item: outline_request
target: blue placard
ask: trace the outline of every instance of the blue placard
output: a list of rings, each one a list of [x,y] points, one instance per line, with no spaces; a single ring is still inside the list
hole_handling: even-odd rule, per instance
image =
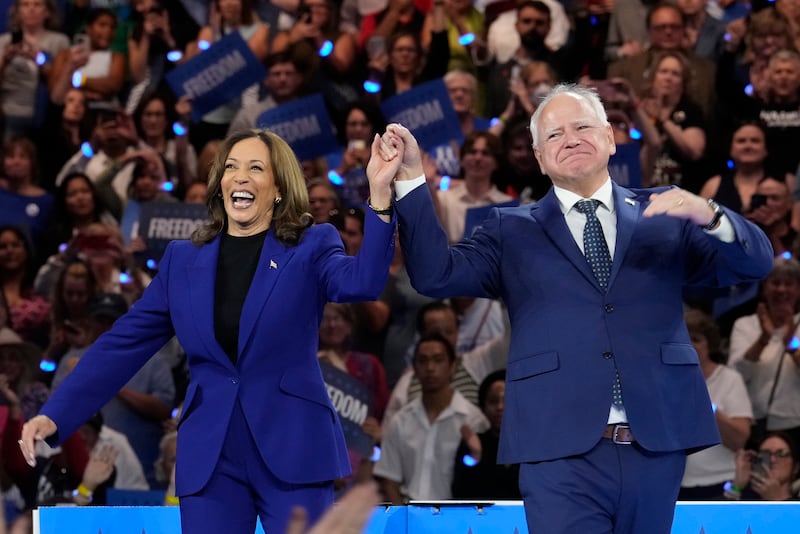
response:
[[[255,56],[238,32],[233,32],[216,42],[211,47],[167,73],[165,77],[177,97],[188,96],[191,100],[193,121],[199,121],[203,115],[236,98],[248,87],[261,82],[267,76],[263,66]]]
[[[160,260],[169,242],[176,239],[189,239],[193,231],[208,218],[208,212],[206,206],[197,204],[158,202],[149,202],[140,206],[138,235],[143,238],[147,246],[147,250],[144,254],[147,259]]]
[[[300,161],[308,160],[321,156],[339,149],[323,99],[319,93],[283,104],[262,113],[257,119],[256,124],[258,128],[268,129],[283,138],[291,147]]]
[[[464,238],[470,237],[476,227],[480,226],[493,208],[510,207],[515,207],[519,206],[519,199],[515,199],[508,202],[473,208],[469,208],[466,210]]]
[[[371,404],[371,393],[362,383],[349,374],[324,361],[319,361],[330,398],[340,419],[348,448],[362,456],[368,456],[372,454],[373,441],[372,437],[365,433],[362,427],[369,413],[369,408]]]
[[[463,139],[461,127],[443,80],[439,79],[415,87],[392,97],[382,103],[381,108],[388,123],[400,123],[413,133],[421,148],[430,154],[436,160],[440,173],[456,177],[459,167],[458,159],[452,156],[457,153]]]
[[[637,143],[616,144],[616,153],[609,158],[608,168],[609,174],[616,183],[621,186],[631,188],[637,188],[641,187],[641,176],[640,145]]]

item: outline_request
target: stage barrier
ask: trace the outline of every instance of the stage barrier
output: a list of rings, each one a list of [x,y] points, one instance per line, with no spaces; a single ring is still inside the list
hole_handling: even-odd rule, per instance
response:
[[[448,502],[438,503],[413,503],[406,507],[377,507],[364,533],[369,534],[528,534],[521,502],[511,501],[492,503]],[[678,503],[671,534],[797,534],[800,530],[800,503],[712,502]],[[177,507],[62,507],[41,507],[34,515],[34,534],[180,534],[179,514]],[[264,534],[259,523],[255,534]]]

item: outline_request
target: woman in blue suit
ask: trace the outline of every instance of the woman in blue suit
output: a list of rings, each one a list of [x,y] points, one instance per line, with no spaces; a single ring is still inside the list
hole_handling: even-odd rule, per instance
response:
[[[383,289],[394,248],[394,224],[389,183],[399,167],[398,159],[387,161],[380,155],[380,141],[376,135],[367,172],[372,189],[363,247],[356,257],[347,257],[337,230],[327,224],[312,226],[305,184],[295,155],[284,140],[269,131],[254,130],[235,133],[223,142],[210,173],[207,203],[211,220],[195,232],[191,241],[175,241],[168,246],[156,276],[140,300],[95,343],[41,411],[24,426],[20,443],[27,461],[34,466],[34,439],[56,445],[71,435],[87,418],[109,400],[166,341],[176,334],[188,356],[191,377],[178,430],[176,493],[180,498],[182,532],[253,534],[257,515],[268,534],[283,532],[292,506],[303,506],[314,520],[333,500],[333,480],[349,474],[349,461],[340,424],[327,394],[317,359],[317,334],[325,303],[376,299]]]

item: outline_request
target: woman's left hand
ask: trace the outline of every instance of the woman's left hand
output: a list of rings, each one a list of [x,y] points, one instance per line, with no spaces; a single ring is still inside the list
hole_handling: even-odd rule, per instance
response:
[[[371,145],[371,155],[367,165],[366,172],[370,186],[370,200],[372,205],[381,207],[391,205],[391,183],[395,178],[400,168],[402,162],[402,158],[398,151],[383,143],[381,137],[376,134]]]

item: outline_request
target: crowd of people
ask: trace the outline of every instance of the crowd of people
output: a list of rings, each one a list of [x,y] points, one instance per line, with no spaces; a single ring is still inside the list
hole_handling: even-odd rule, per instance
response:
[[[321,94],[336,131],[339,149],[323,157],[298,162],[312,224],[330,223],[339,231],[346,256],[358,256],[376,223],[372,211],[387,219],[374,187],[374,139],[387,129],[380,103],[425,81],[443,78],[460,127],[455,167],[423,152],[420,159],[435,212],[450,245],[469,237],[468,210],[497,204],[537,202],[550,190],[550,180],[538,164],[528,123],[545,95],[560,82],[580,82],[601,96],[618,146],[633,146],[642,186],[678,186],[739,214],[762,229],[774,248],[775,266],[765,281],[714,292],[685,287],[686,322],[708,389],[722,443],[688,457],[679,498],[797,500],[800,481],[800,245],[800,22],[800,1],[642,0],[571,1],[365,0],[13,0],[0,41],[0,130],[4,136],[0,166],[0,434],[2,441],[1,483],[9,532],[29,532],[31,508],[48,503],[104,504],[108,489],[164,489],[167,503],[175,503],[176,432],[186,400],[192,400],[189,352],[172,334],[101,410],[53,449],[39,442],[33,469],[16,446],[24,423],[34,417],[99,338],[140,299],[160,269],[137,230],[137,216],[146,203],[214,205],[224,171],[219,153],[234,150],[224,140],[255,127],[259,114],[307,95]],[[376,478],[386,501],[520,498],[518,467],[496,463],[503,414],[510,335],[507,302],[464,295],[437,300],[415,290],[398,236],[379,298],[356,303],[333,291],[314,335],[319,361],[350,375],[369,392],[369,412],[362,429],[377,453],[348,455],[352,474],[335,480],[337,490]],[[224,105],[193,120],[191,99],[176,97],[164,78],[169,71],[236,31],[268,72],[265,79]],[[275,214],[295,208],[289,192],[279,185]],[[223,348],[236,366],[236,336]],[[366,79],[380,84],[378,92],[365,90]],[[328,40],[333,48],[323,56],[318,50]]]

